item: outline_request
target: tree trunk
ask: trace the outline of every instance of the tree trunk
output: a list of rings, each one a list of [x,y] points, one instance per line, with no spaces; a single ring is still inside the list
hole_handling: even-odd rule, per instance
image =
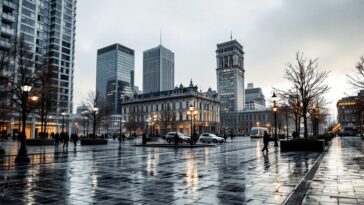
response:
[[[304,138],[307,139],[308,135],[307,120],[307,113],[306,108],[303,109],[303,113],[304,127]]]

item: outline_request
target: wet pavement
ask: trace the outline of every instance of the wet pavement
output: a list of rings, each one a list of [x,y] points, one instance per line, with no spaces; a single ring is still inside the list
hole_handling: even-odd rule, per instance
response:
[[[75,151],[72,143],[66,151],[62,151],[61,147],[57,150],[53,146],[37,147],[28,147],[28,151],[31,161],[30,165],[17,166],[13,163],[19,144],[15,142],[6,142],[3,146],[9,156],[4,157],[0,162],[0,204],[282,204],[314,164],[320,153],[299,152],[295,153],[280,153],[279,149],[275,149],[272,142],[267,156],[261,152],[262,144],[260,140],[245,138],[235,138],[233,142],[210,147],[187,149],[136,147],[132,146],[135,142],[131,140],[124,141],[120,147],[117,141],[110,140],[108,145],[90,146],[78,146]],[[356,162],[364,166],[364,160],[361,149],[362,142],[352,142],[348,138],[343,141],[336,137],[332,146],[326,155],[304,200],[306,204],[320,202],[311,200],[316,197],[321,198],[326,188],[335,186],[346,191],[344,195],[354,197],[359,204],[364,197],[360,192],[364,189],[363,170]],[[348,184],[340,188],[341,176]],[[349,143],[355,144],[360,143],[360,146],[353,146]],[[351,158],[343,153],[351,153]],[[330,178],[334,174],[337,178]]]
[[[324,157],[322,162],[318,170],[302,203],[303,204],[364,204],[364,141],[359,137],[344,137],[343,139],[335,138],[332,142],[331,148],[328,151]]]

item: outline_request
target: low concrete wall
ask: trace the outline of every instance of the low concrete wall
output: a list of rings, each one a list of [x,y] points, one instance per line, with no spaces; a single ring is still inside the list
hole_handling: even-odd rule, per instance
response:
[[[26,142],[27,145],[34,146],[39,146],[50,145],[54,145],[54,140],[52,139],[27,139]]]
[[[282,152],[293,151],[311,151],[320,152],[324,151],[325,145],[325,140],[307,140],[296,139],[292,140],[281,140],[280,143],[280,148]]]

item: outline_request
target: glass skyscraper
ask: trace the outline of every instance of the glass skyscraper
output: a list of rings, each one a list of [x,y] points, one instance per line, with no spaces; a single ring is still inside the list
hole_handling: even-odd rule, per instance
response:
[[[244,54],[242,45],[236,40],[232,40],[224,43],[217,44],[216,56],[217,60],[217,67],[216,71],[217,75],[217,89],[221,106],[220,112],[236,112],[244,110],[245,102],[244,75],[245,72],[244,67]]]
[[[158,47],[147,50],[143,52],[143,93],[157,92],[161,91],[170,90],[174,88],[174,53],[160,44]]]
[[[121,114],[121,101],[125,96],[129,96],[133,94],[134,88],[134,73],[135,61],[134,50],[131,49],[119,44],[114,44],[109,46],[102,48],[97,51],[97,60],[96,83],[96,89],[100,94],[106,98],[108,102],[112,104],[114,114]]]
[[[25,41],[28,43],[34,54],[33,59],[35,63],[33,70],[37,68],[37,65],[44,63],[45,57],[49,58],[49,61],[56,70],[57,79],[53,81],[57,91],[54,95],[53,100],[55,101],[51,110],[51,114],[58,115],[63,112],[72,113],[73,101],[73,87],[74,59],[76,18],[76,0],[0,0],[1,22],[0,49],[7,49],[15,37],[24,36]]]

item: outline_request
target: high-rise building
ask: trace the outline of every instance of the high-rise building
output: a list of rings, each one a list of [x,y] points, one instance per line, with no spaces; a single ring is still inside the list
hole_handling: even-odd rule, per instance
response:
[[[33,72],[46,61],[52,65],[56,77],[53,81],[52,86],[56,88],[51,99],[53,102],[51,106],[48,110],[48,115],[58,116],[62,113],[72,113],[73,109],[74,61],[75,53],[76,8],[76,4],[77,0],[17,0],[0,0],[0,28],[0,52],[10,48],[15,39],[22,36],[24,40],[29,46],[33,54],[31,59],[34,63],[32,70]],[[7,72],[14,73],[17,69],[18,64],[14,63]],[[57,132],[56,128],[49,123],[47,130],[49,132]],[[11,118],[11,132],[16,126],[16,118]],[[34,119],[30,136],[34,136],[35,130],[38,129],[34,124]],[[15,77],[15,84],[19,80]]]
[[[37,63],[44,63],[44,58],[49,56],[51,64],[56,68],[57,77],[55,84],[58,91],[55,95],[56,102],[51,113],[58,115],[63,112],[72,113],[73,101],[73,77],[75,34],[76,0],[42,0],[32,1],[26,0],[20,1],[0,0],[1,18],[1,26],[0,49],[6,49],[15,37],[24,36],[25,41],[28,43],[34,54],[32,59]]]
[[[263,93],[261,88],[255,88],[253,83],[248,83],[247,89],[245,89],[245,99],[246,103],[254,103],[265,107],[266,106],[266,102],[265,97]]]
[[[234,40],[230,40],[230,41],[218,44],[217,45],[216,55],[217,63],[217,67],[216,71],[217,75],[217,90],[219,95],[219,99],[221,103],[221,112],[233,112],[240,111],[244,110],[245,100],[244,77],[245,70],[244,69],[244,56],[243,47],[238,41]]]
[[[126,96],[132,95],[134,90],[134,75],[135,59],[134,50],[131,49],[119,44],[115,44],[102,48],[97,51],[97,60],[96,83],[96,89],[108,102],[112,104],[114,114],[121,114],[121,107],[120,107],[122,99]]]
[[[143,52],[143,93],[157,92],[161,91],[170,90],[174,88],[174,53],[160,44],[158,47],[147,50]]]

